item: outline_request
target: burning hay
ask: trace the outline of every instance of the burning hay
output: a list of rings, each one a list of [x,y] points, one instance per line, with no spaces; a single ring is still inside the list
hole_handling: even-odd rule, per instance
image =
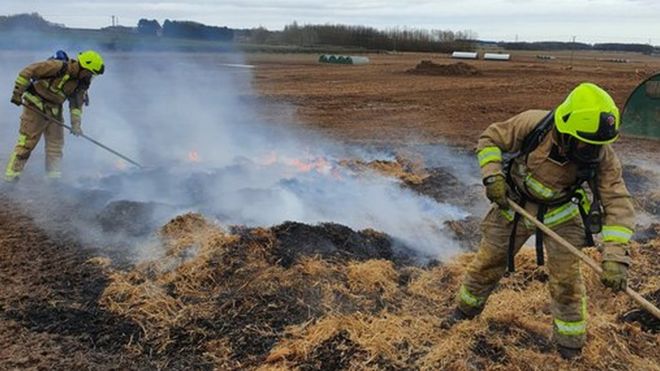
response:
[[[359,173],[373,171],[385,176],[400,180],[404,186],[420,194],[430,197],[439,202],[450,202],[463,206],[473,206],[481,200],[482,189],[480,185],[467,185],[462,182],[448,170],[441,168],[427,168],[423,160],[418,158],[410,159],[397,155],[393,161],[377,160],[367,162],[356,160],[342,161],[341,165]]]
[[[358,160],[345,160],[341,162],[341,165],[358,172],[362,172],[370,170],[377,172],[383,175],[399,179],[407,184],[418,185],[423,183],[430,175],[424,167],[423,162],[419,159],[413,160],[409,160],[400,156],[396,156],[395,161],[377,160],[366,162]]]
[[[308,227],[292,224],[266,229],[238,229],[229,234],[193,213],[174,219],[160,231],[169,252],[164,258],[138,266],[130,272],[114,272],[101,299],[102,306],[111,313],[139,324],[144,334],[137,341],[124,346],[132,352],[153,353],[164,359],[189,357],[199,364],[220,369],[316,369],[320,367],[338,369],[424,368],[429,369],[539,368],[544,369],[657,369],[660,325],[636,310],[627,298],[604,290],[593,273],[585,272],[590,298],[589,342],[580,361],[569,364],[556,354],[550,340],[550,314],[544,269],[535,266],[533,252],[525,251],[520,255],[516,274],[503,280],[482,316],[475,320],[458,324],[448,331],[438,326],[453,304],[453,296],[469,254],[448,265],[417,266],[376,249],[365,249],[359,254],[345,253],[358,245],[350,245],[351,238],[370,235],[336,227]],[[657,254],[658,242],[634,246],[635,263],[630,284],[657,303],[660,272]],[[329,245],[322,249],[301,248],[297,255],[283,255],[284,246],[293,251],[296,241],[318,241]],[[291,238],[293,232],[308,239]]]

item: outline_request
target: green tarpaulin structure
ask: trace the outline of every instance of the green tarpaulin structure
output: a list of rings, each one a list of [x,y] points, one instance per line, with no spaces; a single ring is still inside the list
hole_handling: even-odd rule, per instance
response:
[[[624,133],[634,136],[638,136],[657,139],[660,139],[660,74],[656,74],[639,85],[629,97],[625,105],[622,117],[622,129]]]

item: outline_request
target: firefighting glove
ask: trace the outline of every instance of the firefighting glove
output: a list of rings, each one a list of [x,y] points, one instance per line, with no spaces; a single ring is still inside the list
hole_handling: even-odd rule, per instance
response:
[[[483,182],[486,187],[486,195],[489,200],[497,204],[502,208],[506,209],[509,207],[507,197],[507,185],[504,176],[500,174],[497,174],[486,177]]]
[[[82,128],[81,126],[81,122],[79,118],[72,118],[71,123],[71,133],[76,136],[79,136],[83,134]]]
[[[626,289],[627,284],[627,270],[631,263],[631,259],[629,253],[629,248],[627,244],[611,242],[605,242],[602,247],[602,265],[603,273],[601,277],[603,284],[617,291]]]
[[[18,106],[21,106],[22,102],[22,98],[23,90],[17,84],[14,88],[10,102]]]
[[[608,261],[606,260],[602,262],[602,266],[603,272],[601,278],[602,283],[606,286],[616,291],[622,291],[626,289],[627,285],[627,274],[628,266],[622,263],[614,261]]]

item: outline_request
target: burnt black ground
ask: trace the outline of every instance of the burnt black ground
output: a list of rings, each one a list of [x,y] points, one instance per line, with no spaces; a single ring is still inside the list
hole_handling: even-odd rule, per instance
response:
[[[413,250],[394,240],[385,234],[367,230],[357,232],[345,226],[333,223],[323,223],[316,226],[312,226],[295,222],[286,222],[273,228],[278,244],[276,249],[280,264],[286,267],[291,266],[299,256],[313,256],[317,255],[323,258],[341,258],[348,260],[387,259],[399,264],[412,264],[418,256]]]
[[[140,339],[140,328],[129,321],[112,315],[99,308],[97,301],[107,283],[107,278],[103,266],[88,261],[95,253],[71,239],[54,239],[45,231],[35,226],[33,219],[18,210],[18,206],[2,194],[0,198],[0,294],[0,341],[3,345],[0,349],[0,369],[18,368],[69,369],[92,368],[99,364],[114,365],[119,368],[148,368],[154,366],[148,357],[134,357],[123,352],[123,344]]]

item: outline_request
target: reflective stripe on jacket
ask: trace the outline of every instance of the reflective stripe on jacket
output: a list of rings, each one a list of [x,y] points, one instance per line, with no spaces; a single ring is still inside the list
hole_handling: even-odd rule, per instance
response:
[[[577,180],[577,165],[570,161],[562,161],[550,155],[555,141],[552,130],[533,151],[526,156],[522,156],[513,161],[511,171],[512,179],[519,188],[527,192],[535,198],[549,201],[561,199]],[[603,230],[603,240],[624,243],[630,239],[634,226],[634,210],[630,195],[624,184],[620,162],[610,145],[605,145],[602,150],[598,174],[598,186],[604,211]],[[503,159],[502,153],[514,153],[520,150],[523,140],[549,112],[538,110],[528,110],[507,120],[490,125],[480,136],[477,148],[477,154],[483,177],[503,173],[502,165]],[[558,224],[579,215],[576,205],[569,203],[549,210],[544,223],[551,224],[549,218],[554,217]],[[535,216],[538,205],[529,202],[526,209]]]
[[[86,89],[81,89],[81,82],[77,77],[80,72],[80,67],[75,59],[66,63],[66,67],[63,71],[63,62],[59,60],[48,60],[35,63],[29,65],[20,71],[16,81],[19,82],[31,81],[32,85],[31,92],[46,103],[53,105],[60,106],[68,99],[71,113],[77,117],[74,119],[79,119],[82,113],[82,108]]]

